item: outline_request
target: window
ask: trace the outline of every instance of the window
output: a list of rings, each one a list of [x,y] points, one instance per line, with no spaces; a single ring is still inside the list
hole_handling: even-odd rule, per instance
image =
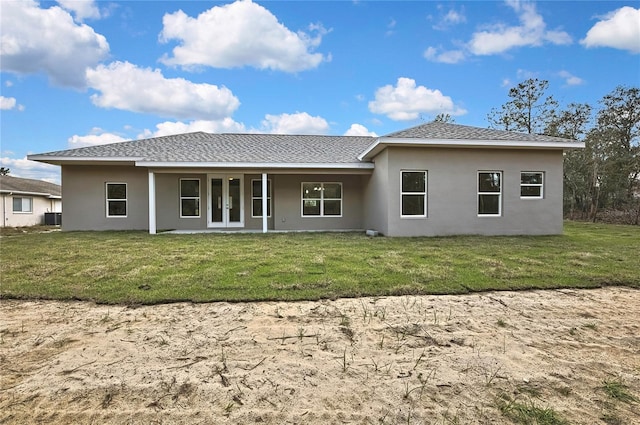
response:
[[[521,198],[536,199],[543,199],[543,172],[521,172],[520,194]]]
[[[127,217],[127,183],[106,183],[106,202],[107,206],[106,213],[107,217]]]
[[[318,216],[322,217],[329,216],[341,216],[342,212],[342,183],[310,183],[302,182],[302,216]]]
[[[13,213],[32,213],[32,198],[28,197],[13,197]]]
[[[427,171],[401,171],[401,217],[426,217],[427,185]]]
[[[502,171],[483,171],[478,173],[478,216],[501,216],[501,201],[502,191],[501,189]]]
[[[180,179],[180,218],[195,218],[200,217],[200,179]]]
[[[262,218],[262,180],[256,180],[251,180],[252,194],[252,218]],[[271,180],[267,180],[267,217],[271,217]]]

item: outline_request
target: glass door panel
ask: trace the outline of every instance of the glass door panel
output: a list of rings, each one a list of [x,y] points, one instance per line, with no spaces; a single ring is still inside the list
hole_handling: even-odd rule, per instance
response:
[[[241,213],[241,178],[230,177],[228,180],[228,194],[229,192],[228,201],[228,221],[235,224],[240,223],[242,218]]]
[[[211,178],[211,222],[221,224],[223,223],[223,201],[224,197],[223,192],[223,178]]]
[[[209,197],[208,226],[220,228],[223,227],[244,227],[244,211],[242,176],[236,175],[209,175],[209,185],[208,189]]]

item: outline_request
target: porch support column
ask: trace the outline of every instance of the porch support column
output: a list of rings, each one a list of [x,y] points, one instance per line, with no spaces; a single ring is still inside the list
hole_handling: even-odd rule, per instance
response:
[[[149,177],[148,186],[149,216],[149,234],[156,234],[157,229],[156,226],[156,200],[155,179],[155,175],[153,171],[149,171],[148,176]]]
[[[262,175],[262,232],[267,234],[268,222],[268,213],[267,215],[268,202],[267,195],[268,197],[267,184],[267,173],[263,172]]]

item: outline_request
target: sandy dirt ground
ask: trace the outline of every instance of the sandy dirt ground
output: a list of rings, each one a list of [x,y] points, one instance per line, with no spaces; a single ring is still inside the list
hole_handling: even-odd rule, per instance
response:
[[[514,403],[552,410],[572,424],[640,424],[640,402],[610,397],[602,388],[605,382],[623,383],[626,393],[640,399],[640,291],[627,288],[486,293],[460,296],[412,296],[348,299],[314,302],[291,302],[180,304],[137,307],[98,305],[82,302],[0,300],[0,423],[191,424],[497,424],[513,422],[501,410],[513,411]]]

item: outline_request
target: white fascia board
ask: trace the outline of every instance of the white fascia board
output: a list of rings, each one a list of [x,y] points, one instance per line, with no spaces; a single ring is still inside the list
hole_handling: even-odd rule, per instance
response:
[[[51,195],[50,193],[36,192],[31,192],[27,191],[17,190],[1,189],[0,193],[6,194],[21,195],[34,196],[38,196],[52,198],[56,196],[58,195]]]
[[[234,169],[238,168],[247,169],[362,169],[366,170],[374,168],[374,164],[369,162],[357,163],[263,163],[241,162],[164,162],[142,161],[136,161],[135,165],[139,167],[170,168],[221,168]]]
[[[375,156],[387,146],[412,147],[447,147],[470,148],[495,149],[509,148],[516,149],[548,149],[555,150],[578,149],[586,147],[584,142],[573,141],[559,142],[523,141],[499,140],[474,140],[452,139],[428,139],[400,138],[380,138],[377,142],[372,145],[357,158],[360,160],[369,160]]]
[[[380,143],[381,138],[379,138],[367,147],[363,153],[358,156],[358,160],[362,161],[367,157],[369,153],[375,149]]]

